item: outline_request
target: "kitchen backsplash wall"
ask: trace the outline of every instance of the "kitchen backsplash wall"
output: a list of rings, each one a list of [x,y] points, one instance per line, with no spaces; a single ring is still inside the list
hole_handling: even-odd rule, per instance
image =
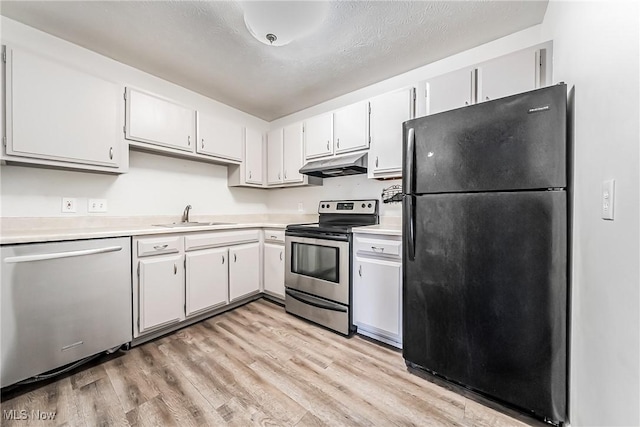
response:
[[[352,199],[380,199],[382,190],[392,185],[402,185],[402,180],[392,180],[380,181],[366,178],[366,174],[324,179],[323,186],[315,187],[289,188],[271,191],[268,198],[268,205],[271,212],[294,213],[299,212],[298,208],[300,203],[304,214],[317,212],[319,200]],[[380,203],[380,215],[397,217],[401,216],[401,203],[392,203],[386,204]]]
[[[88,198],[107,199],[108,212],[104,214],[91,213],[91,216],[135,216],[180,215],[187,204],[192,204],[192,215],[266,213],[268,192],[259,189],[227,187],[227,168],[223,166],[134,151],[130,152],[130,171],[119,176],[16,166],[4,166],[0,169],[1,207],[3,217],[33,217],[80,216],[87,215]],[[61,197],[71,197],[77,199],[77,212],[73,214],[61,214]]]

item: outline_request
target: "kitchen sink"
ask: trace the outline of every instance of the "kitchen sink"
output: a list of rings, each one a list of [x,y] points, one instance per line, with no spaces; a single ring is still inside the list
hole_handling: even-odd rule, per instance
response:
[[[173,222],[175,223],[163,224],[155,224],[152,226],[172,228],[191,227],[205,226],[220,225],[225,225],[233,223],[221,222]]]

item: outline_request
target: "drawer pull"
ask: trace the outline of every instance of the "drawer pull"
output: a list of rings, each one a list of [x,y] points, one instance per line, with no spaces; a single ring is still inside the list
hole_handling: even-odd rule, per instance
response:
[[[156,245],[155,244],[154,249],[159,250],[163,250],[167,248],[168,246],[168,244],[163,244],[165,245]]]
[[[273,239],[277,239],[277,236],[273,235],[271,235],[270,238]]]
[[[177,264],[174,263],[174,275],[178,274],[177,273]]]
[[[371,246],[372,251],[375,252],[383,253],[384,251],[384,247],[379,247]]]

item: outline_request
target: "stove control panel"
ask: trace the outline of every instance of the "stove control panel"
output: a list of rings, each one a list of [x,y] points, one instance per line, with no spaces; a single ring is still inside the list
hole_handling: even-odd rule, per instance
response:
[[[333,213],[338,214],[376,214],[378,211],[378,200],[372,199],[368,199],[366,200],[346,200],[320,201],[318,209],[318,213],[323,214],[329,214]]]

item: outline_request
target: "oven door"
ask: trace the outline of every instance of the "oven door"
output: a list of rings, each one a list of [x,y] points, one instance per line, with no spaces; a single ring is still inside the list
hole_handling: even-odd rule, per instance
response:
[[[350,305],[350,244],[348,236],[315,237],[286,234],[285,239],[285,284],[287,288],[303,292],[346,305]]]

